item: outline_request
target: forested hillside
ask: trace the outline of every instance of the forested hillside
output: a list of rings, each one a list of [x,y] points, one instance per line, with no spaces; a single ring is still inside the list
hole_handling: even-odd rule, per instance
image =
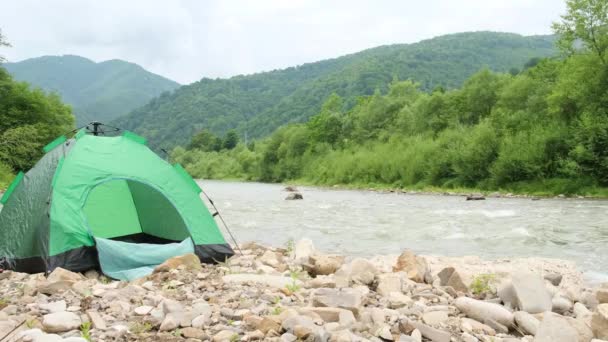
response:
[[[413,44],[401,44],[378,47],[342,57],[280,70],[224,79],[205,79],[154,99],[144,106],[116,120],[114,124],[137,132],[148,137],[153,146],[171,147],[177,144],[186,144],[194,133],[204,128],[216,134],[222,134],[235,128],[241,137],[255,138],[265,136],[283,124],[291,122],[303,122],[319,111],[325,98],[334,92],[343,98],[341,110],[349,110],[356,104],[358,96],[371,95],[377,90],[384,94],[388,89],[388,84],[394,79],[404,80],[411,79],[419,83],[421,91],[430,91],[437,87],[451,89],[459,86],[476,71],[485,66],[494,71],[517,73],[531,58],[551,56],[555,53],[552,36],[540,36],[526,37],[510,33],[477,32],[447,35]]]
[[[518,73],[496,72],[483,68],[465,81],[461,88],[428,90],[432,85],[423,78],[421,82],[397,81],[387,83],[388,92],[359,97],[353,108],[344,105],[351,99],[339,93],[326,97],[322,109],[306,123],[292,124],[280,128],[267,138],[249,145],[239,144],[232,148],[219,144],[205,131],[197,134],[186,149],[177,147],[171,156],[197,178],[236,178],[276,182],[292,180],[329,185],[339,184],[404,188],[475,188],[493,191],[497,189],[527,193],[607,195],[608,179],[608,22],[606,18],[606,1],[602,7],[585,0],[567,1],[569,12],[554,27],[562,54],[559,58],[548,58],[532,63]]]
[[[17,63],[7,63],[3,65],[13,76],[16,80],[24,81],[48,91],[57,92],[65,102],[72,105],[77,122],[80,125],[96,120],[106,122],[127,113],[133,109],[143,105],[151,99],[165,91],[170,91],[180,86],[175,82],[147,71],[138,65],[120,60],[111,60],[97,63],[82,57],[70,55],[64,56],[47,56],[25,60]]]

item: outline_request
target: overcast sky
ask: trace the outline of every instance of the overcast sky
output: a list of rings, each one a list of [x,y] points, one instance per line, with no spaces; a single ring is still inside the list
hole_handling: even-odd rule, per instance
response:
[[[149,70],[185,84],[207,77],[226,77],[281,68],[338,56],[385,44],[409,43],[449,33],[484,30],[514,32],[526,35],[551,33],[550,26],[565,10],[564,0],[367,0],[257,0],[245,1],[219,0],[215,1],[195,0],[88,0],[2,0],[0,7],[0,28],[14,47],[1,49],[0,54],[14,61],[45,55],[77,54],[97,61],[121,59],[139,64]]]

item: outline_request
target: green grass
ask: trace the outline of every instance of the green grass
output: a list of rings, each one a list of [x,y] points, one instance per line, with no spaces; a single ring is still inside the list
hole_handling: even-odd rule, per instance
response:
[[[88,341],[91,341],[90,328],[91,330],[92,323],[90,322],[85,322],[80,325],[81,336]]]

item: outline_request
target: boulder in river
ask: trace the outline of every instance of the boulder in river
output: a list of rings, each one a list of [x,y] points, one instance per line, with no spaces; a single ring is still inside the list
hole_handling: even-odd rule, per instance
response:
[[[286,200],[302,200],[303,198],[302,194],[298,192],[293,192],[289,194],[288,195],[285,199]]]

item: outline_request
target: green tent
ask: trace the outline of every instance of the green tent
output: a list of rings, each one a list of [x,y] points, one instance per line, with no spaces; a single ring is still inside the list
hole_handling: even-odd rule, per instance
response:
[[[59,138],[45,147],[45,154],[37,164],[25,174],[19,173],[0,201],[3,206],[0,212],[0,267],[28,273],[49,272],[58,267],[78,271],[100,267],[104,273],[119,279],[129,279],[149,273],[154,266],[172,256],[193,252],[204,262],[222,261],[234,254],[220,232],[215,220],[200,197],[201,189],[180,165],[170,165],[147,147],[145,139],[129,132],[117,137],[92,136],[80,131],[73,139]]]

